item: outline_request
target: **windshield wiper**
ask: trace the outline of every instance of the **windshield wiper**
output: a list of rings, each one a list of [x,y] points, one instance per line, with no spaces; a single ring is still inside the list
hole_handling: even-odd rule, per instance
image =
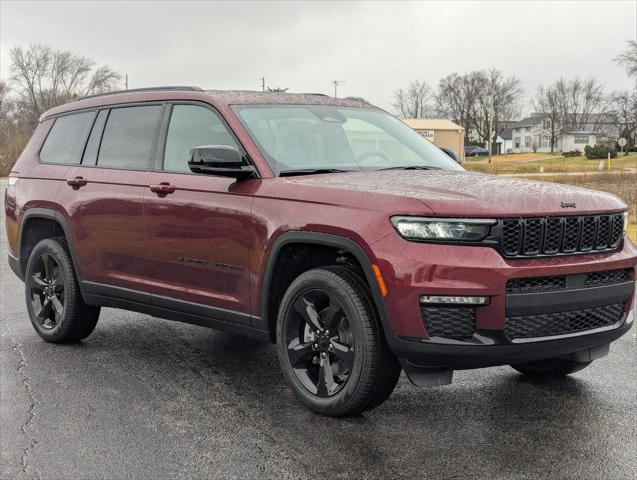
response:
[[[421,166],[417,165],[415,166],[397,166],[378,169],[377,171],[394,170],[440,170],[443,168],[431,166]]]
[[[350,172],[357,171],[358,170],[353,170],[330,168],[321,168],[319,169],[296,169],[284,170],[279,173],[279,176],[309,175],[312,174],[335,173]]]

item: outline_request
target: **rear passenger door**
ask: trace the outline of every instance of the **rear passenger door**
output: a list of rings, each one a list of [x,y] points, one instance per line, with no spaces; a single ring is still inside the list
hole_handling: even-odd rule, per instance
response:
[[[67,207],[75,248],[82,268],[85,284],[84,293],[118,296],[124,295],[130,300],[145,303],[149,301],[146,282],[147,272],[143,261],[146,255],[143,216],[143,193],[147,183],[148,171],[155,155],[156,143],[164,107],[163,103],[120,106],[98,110],[84,152],[81,165],[73,168],[67,173],[68,179],[66,187],[60,190],[60,202]]]
[[[249,264],[252,246],[250,210],[252,203],[252,192],[258,180],[237,181],[233,178],[191,173],[188,167],[189,149],[205,145],[228,145],[243,150],[219,113],[207,105],[191,103],[177,103],[168,107],[160,142],[155,171],[150,172],[145,192],[145,220],[147,240],[147,260],[151,277],[150,288],[153,294],[152,303],[157,307],[183,310],[190,313],[249,324],[250,297],[249,286],[250,273]],[[170,188],[171,193],[157,192],[155,186],[164,184]]]

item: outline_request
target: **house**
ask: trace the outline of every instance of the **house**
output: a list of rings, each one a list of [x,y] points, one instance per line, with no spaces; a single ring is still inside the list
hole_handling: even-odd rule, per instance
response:
[[[445,147],[455,151],[463,162],[464,160],[464,128],[446,119],[405,119],[402,121],[421,135],[439,147]]]
[[[616,138],[612,131],[615,125],[612,115],[606,114],[589,115],[588,122],[577,128],[563,132],[559,132],[556,136],[555,143],[553,150],[566,152],[576,150],[583,151],[586,145],[593,145],[604,142],[614,142]],[[551,152],[551,125],[549,119],[541,115],[534,114],[523,119],[512,126],[512,153],[533,152]],[[577,121],[577,114],[568,114],[573,124],[583,123]]]
[[[504,154],[513,152],[512,128],[503,128],[498,134],[495,141],[496,146],[495,150],[497,154]]]

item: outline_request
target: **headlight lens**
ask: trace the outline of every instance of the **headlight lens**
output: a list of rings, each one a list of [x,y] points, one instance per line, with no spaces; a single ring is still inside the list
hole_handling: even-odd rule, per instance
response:
[[[404,238],[408,240],[423,241],[445,241],[468,242],[477,242],[482,240],[487,237],[491,226],[497,223],[494,219],[455,219],[451,218],[445,219],[405,216],[396,216],[391,218],[391,222],[399,234]]]
[[[624,238],[627,234],[628,220],[628,218],[629,214],[627,211],[623,213],[623,234]]]

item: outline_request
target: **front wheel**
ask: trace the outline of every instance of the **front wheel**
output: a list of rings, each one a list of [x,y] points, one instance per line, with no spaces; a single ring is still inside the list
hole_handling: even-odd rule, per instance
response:
[[[367,286],[357,274],[345,267],[325,267],[307,271],[294,280],[283,297],[277,321],[277,347],[279,359],[285,378],[299,400],[310,410],[326,415],[335,416],[350,415],[375,407],[388,398],[397,383],[401,370],[400,365],[388,347],[374,309]]]
[[[534,377],[556,378],[568,375],[574,373],[583,369],[590,365],[593,361],[579,362],[566,359],[553,358],[519,364],[511,365],[511,367],[523,374]]]

